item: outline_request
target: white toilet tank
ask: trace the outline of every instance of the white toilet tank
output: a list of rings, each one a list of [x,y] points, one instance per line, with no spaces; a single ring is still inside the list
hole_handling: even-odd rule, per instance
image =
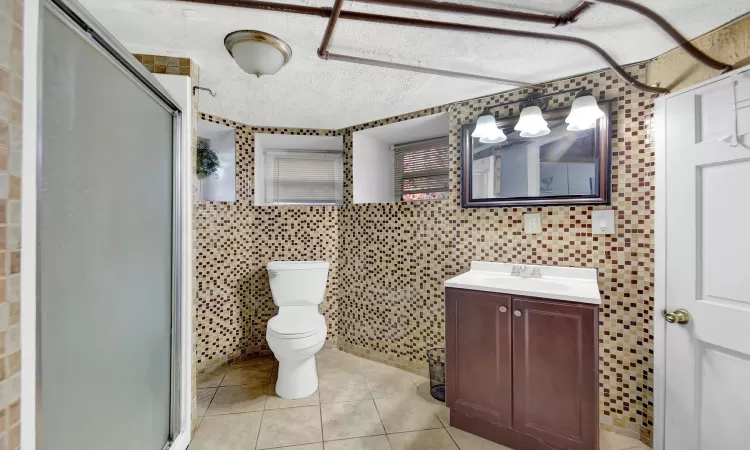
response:
[[[279,307],[288,306],[309,306],[321,304],[324,298],[330,264],[324,261],[274,261],[268,263],[267,268],[274,303]]]

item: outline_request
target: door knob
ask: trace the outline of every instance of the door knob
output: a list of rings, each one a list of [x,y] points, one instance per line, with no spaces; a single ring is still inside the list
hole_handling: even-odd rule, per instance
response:
[[[688,324],[690,321],[690,315],[687,310],[682,309],[678,309],[673,312],[669,313],[664,309],[662,313],[668,323],[676,323],[682,325]]]

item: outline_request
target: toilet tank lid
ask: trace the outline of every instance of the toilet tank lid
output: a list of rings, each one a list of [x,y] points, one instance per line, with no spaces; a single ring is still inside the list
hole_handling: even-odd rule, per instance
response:
[[[299,270],[322,269],[328,269],[330,265],[327,261],[273,261],[268,263],[267,268],[269,270]]]

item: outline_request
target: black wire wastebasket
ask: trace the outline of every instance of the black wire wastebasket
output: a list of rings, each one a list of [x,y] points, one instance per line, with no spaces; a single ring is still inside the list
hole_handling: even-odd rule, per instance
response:
[[[430,390],[432,397],[440,401],[445,402],[445,348],[434,348],[427,351],[427,355],[429,366]]]

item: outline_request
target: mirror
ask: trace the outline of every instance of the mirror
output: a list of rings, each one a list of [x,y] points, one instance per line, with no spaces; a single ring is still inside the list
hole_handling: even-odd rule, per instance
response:
[[[234,128],[203,120],[198,120],[198,149],[196,175],[198,182],[197,196],[199,201],[234,202],[236,198],[236,140]]]
[[[497,127],[503,130],[508,140],[498,143],[483,143],[471,136],[476,124],[468,124],[462,127],[462,207],[482,207],[609,204],[611,175],[610,126],[611,102],[603,102],[598,105],[605,113],[604,117],[598,120],[593,128],[580,131],[568,131],[565,119],[571,109],[567,108],[545,112],[544,116],[551,133],[540,137],[521,137],[519,132],[513,129],[519,117],[504,118],[496,121]]]

